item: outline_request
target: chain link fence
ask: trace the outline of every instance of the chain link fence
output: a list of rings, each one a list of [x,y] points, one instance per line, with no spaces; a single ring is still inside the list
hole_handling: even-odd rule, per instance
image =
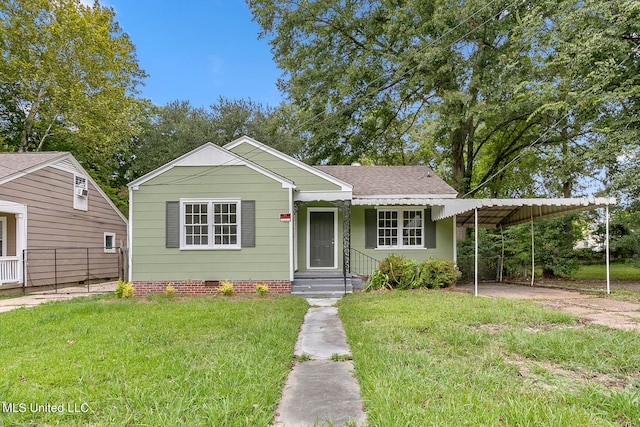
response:
[[[49,289],[57,290],[62,287],[83,286],[83,291],[91,292],[91,285],[120,279],[125,277],[127,256],[125,248],[83,247],[60,247],[58,248],[46,248],[28,249],[24,251],[23,261],[24,267],[23,291]]]

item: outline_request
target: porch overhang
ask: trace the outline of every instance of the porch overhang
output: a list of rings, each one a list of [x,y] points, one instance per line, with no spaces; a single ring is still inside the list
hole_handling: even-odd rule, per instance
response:
[[[359,195],[354,196],[352,203],[353,205],[364,206],[381,206],[400,205],[423,206],[433,206],[435,202],[441,204],[445,200],[455,200],[455,194],[449,195],[443,194],[445,195],[365,195],[367,196]]]
[[[330,201],[328,202],[339,201],[346,201],[352,199],[352,191],[348,190],[332,190],[328,191],[294,191],[294,201],[299,202]]]
[[[513,199],[450,199],[432,200],[432,219],[435,221],[455,216],[457,224],[461,226],[474,226],[477,209],[477,223],[479,227],[491,228],[506,227],[536,220],[565,215],[617,204],[616,199],[609,197],[585,197],[583,198],[535,198]]]

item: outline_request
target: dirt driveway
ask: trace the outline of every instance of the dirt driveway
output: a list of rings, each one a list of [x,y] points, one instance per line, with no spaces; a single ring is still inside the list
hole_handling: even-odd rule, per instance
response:
[[[575,290],[511,284],[481,283],[478,286],[478,296],[496,298],[533,299],[540,305],[552,309],[571,313],[579,317],[586,322],[627,330],[634,330],[640,332],[640,304],[614,300],[600,296]],[[473,293],[474,289],[473,284],[455,286],[456,290]]]

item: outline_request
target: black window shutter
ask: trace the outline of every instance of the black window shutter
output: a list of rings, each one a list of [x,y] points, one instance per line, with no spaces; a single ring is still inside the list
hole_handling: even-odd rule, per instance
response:
[[[180,203],[177,201],[166,201],[166,248],[180,248]]]
[[[377,213],[376,209],[365,209],[365,248],[369,249],[373,249],[377,247]]]
[[[241,203],[241,247],[256,247],[255,236],[255,201],[251,200],[243,200]]]
[[[436,224],[431,218],[431,209],[425,209],[424,212],[424,248],[436,248]]]

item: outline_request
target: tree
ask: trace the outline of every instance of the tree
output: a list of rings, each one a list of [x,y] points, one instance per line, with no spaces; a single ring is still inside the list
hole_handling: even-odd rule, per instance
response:
[[[284,105],[277,108],[266,107],[250,100],[231,100],[220,97],[217,103],[211,105],[210,110],[192,107],[188,101],[174,101],[163,107],[154,107],[142,133],[132,140],[128,155],[121,159],[121,185],[159,167],[207,142],[211,142],[218,145],[224,145],[244,135],[248,135],[287,154],[301,158],[301,150],[304,143],[303,135],[292,130],[292,107]]]
[[[0,128],[4,151],[17,151],[68,150],[73,152],[86,168],[107,180],[110,171],[104,169],[104,163],[117,152],[120,144],[137,132],[143,106],[135,96],[145,74],[138,65],[133,44],[115,21],[114,9],[101,6],[97,0],[92,6],[85,6],[78,0],[0,0]]]
[[[533,141],[541,118],[531,115],[539,106],[537,97],[531,97],[520,83],[530,75],[535,64],[528,58],[528,41],[513,36],[519,17],[528,13],[530,7],[524,2],[441,1],[429,2],[384,0],[379,2],[326,0],[292,2],[273,0],[249,0],[250,7],[265,36],[270,34],[275,59],[287,76],[279,84],[307,116],[311,137],[309,151],[314,160],[344,163],[366,156],[380,163],[446,162],[450,180],[462,195],[472,188],[475,163],[486,154],[487,174],[506,164]],[[414,153],[433,153],[435,158],[420,158]],[[419,149],[424,145],[435,149]]]
[[[602,151],[602,145],[612,144],[611,126],[637,127],[639,6],[637,1],[557,0],[530,2],[465,0],[461,2],[443,1],[382,0],[378,2],[325,0],[289,2],[282,0],[248,0],[252,11],[265,36],[270,36],[275,60],[286,73],[279,86],[300,106],[311,134],[308,154],[317,161],[343,163],[365,157],[379,163],[430,163],[463,195],[484,194],[494,196],[557,194],[571,196],[583,176],[596,175],[601,170],[605,151],[611,163],[612,149]],[[635,54],[624,65],[619,62],[635,50]],[[632,112],[631,118],[622,118],[622,112]],[[627,145],[623,151],[638,154]]]

